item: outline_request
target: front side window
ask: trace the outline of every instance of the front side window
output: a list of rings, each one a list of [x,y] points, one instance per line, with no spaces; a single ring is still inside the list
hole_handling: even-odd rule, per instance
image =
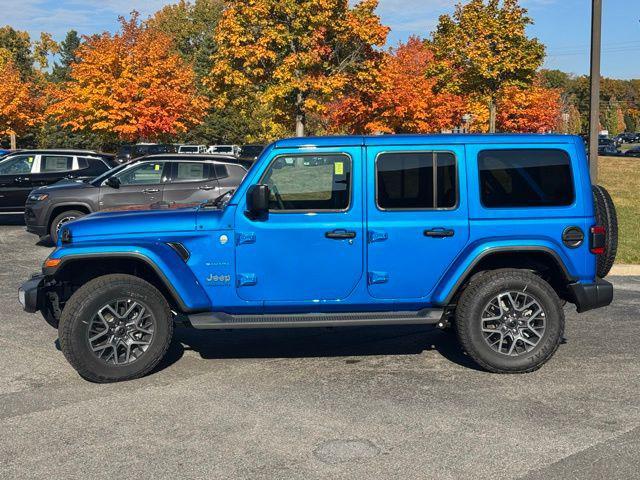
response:
[[[132,168],[124,172],[117,177],[122,185],[135,185],[158,184],[162,183],[162,175],[164,166],[164,162],[153,162],[147,163]]]
[[[455,207],[457,200],[457,186],[456,163],[454,154],[450,152],[392,152],[380,154],[376,162],[377,178],[377,204],[382,209],[449,209]]]
[[[481,199],[483,206],[490,208],[563,206],[570,205],[575,197],[569,156],[565,151],[554,149],[507,149],[505,150],[484,150],[479,153],[478,159]]]
[[[47,155],[42,155],[41,160],[40,173],[51,173],[68,171],[72,170],[73,158],[69,156]]]
[[[280,156],[275,159],[266,172],[261,183],[267,184],[271,190],[270,205],[270,210],[334,211],[345,210],[349,207],[351,183],[351,158],[341,154],[320,154],[318,155],[302,155]]]
[[[31,171],[35,157],[31,155],[20,155],[5,159],[0,162],[0,175],[14,175],[29,174]]]

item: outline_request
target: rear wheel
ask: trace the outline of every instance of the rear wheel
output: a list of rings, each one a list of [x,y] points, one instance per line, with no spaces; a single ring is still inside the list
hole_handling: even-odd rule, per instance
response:
[[[549,284],[536,275],[528,271],[511,269],[503,269],[475,275],[460,297],[456,310],[455,324],[459,339],[464,349],[477,364],[489,371],[497,373],[524,373],[536,370],[549,360],[559,346],[564,330],[564,313],[558,296]]]
[[[88,380],[102,383],[126,380],[140,377],[151,371],[163,357],[169,346],[173,331],[173,319],[168,303],[155,287],[143,280],[129,275],[115,274],[99,277],[87,283],[75,292],[67,302],[60,318],[59,333],[61,348],[66,358],[82,377]]]
[[[599,185],[595,185],[592,187],[594,199],[596,221],[598,225],[605,227],[606,232],[604,253],[597,256],[597,276],[603,278],[609,273],[614,263],[616,257],[618,244],[618,226],[616,209],[611,196],[605,188]]]
[[[68,210],[57,215],[53,220],[49,229],[50,233],[50,237],[53,243],[57,243],[58,235],[60,230],[64,224],[81,217],[87,214],[81,211],[73,210]]]

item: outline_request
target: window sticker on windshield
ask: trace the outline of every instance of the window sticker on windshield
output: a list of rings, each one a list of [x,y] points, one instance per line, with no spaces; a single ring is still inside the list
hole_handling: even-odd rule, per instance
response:
[[[342,175],[344,172],[344,166],[343,162],[335,162],[334,165],[334,171],[335,175]]]
[[[160,166],[161,165],[158,164],[154,165],[154,169],[155,171],[159,171],[160,170]]]
[[[33,163],[34,159],[34,157],[28,157],[27,161],[29,162],[27,163],[31,163],[29,164]]]

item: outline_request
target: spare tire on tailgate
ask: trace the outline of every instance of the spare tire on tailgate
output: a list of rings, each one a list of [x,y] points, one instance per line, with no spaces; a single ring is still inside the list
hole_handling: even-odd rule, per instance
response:
[[[592,187],[594,198],[595,214],[597,224],[604,227],[606,231],[604,253],[597,256],[597,276],[603,278],[608,274],[614,263],[617,251],[618,241],[618,226],[616,210],[614,204],[610,195],[606,189],[599,185],[593,185]]]

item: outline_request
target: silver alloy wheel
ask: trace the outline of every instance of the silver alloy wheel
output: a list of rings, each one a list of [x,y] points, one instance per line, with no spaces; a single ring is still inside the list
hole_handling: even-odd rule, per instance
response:
[[[91,350],[98,359],[110,365],[124,365],[132,363],[142,356],[152,342],[155,329],[155,320],[150,310],[139,301],[130,299],[119,299],[102,306],[93,317],[89,325],[87,340]]]
[[[510,356],[518,356],[529,352],[536,347],[544,335],[546,324],[546,315],[544,310],[537,299],[525,291],[507,291],[499,294],[489,301],[483,310],[481,324],[483,338],[490,348],[498,353]]]
[[[78,217],[74,216],[66,216],[61,219],[60,219],[56,225],[56,235],[58,235],[61,228],[64,224],[76,219]]]

